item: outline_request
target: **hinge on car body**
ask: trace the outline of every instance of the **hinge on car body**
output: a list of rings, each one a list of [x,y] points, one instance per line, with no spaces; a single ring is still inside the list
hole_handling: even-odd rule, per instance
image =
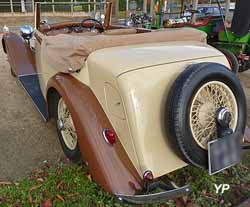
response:
[[[71,73],[78,73],[82,70],[80,69],[75,70],[72,68],[68,68],[68,72]]]
[[[71,68],[68,68],[68,72],[73,73],[75,71]]]

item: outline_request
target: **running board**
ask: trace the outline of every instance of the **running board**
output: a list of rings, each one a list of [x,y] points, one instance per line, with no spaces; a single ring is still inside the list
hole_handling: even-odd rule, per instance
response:
[[[48,119],[48,115],[46,102],[40,88],[40,82],[39,84],[38,74],[34,73],[36,74],[24,75],[18,76],[19,79],[21,84],[27,93],[31,98],[33,102],[37,109],[40,113],[46,122]]]

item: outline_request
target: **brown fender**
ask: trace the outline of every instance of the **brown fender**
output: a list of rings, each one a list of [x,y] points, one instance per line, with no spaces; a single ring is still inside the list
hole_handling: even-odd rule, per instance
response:
[[[97,99],[91,89],[71,76],[66,74],[58,74],[49,80],[47,94],[47,100],[51,100],[50,91],[56,90],[64,99],[71,113],[72,117],[78,136],[80,148],[85,161],[88,165],[89,171],[93,179],[104,188],[105,191],[115,194],[120,194],[133,195],[137,192],[141,191],[143,186],[142,181],[131,161],[129,159],[124,149],[119,140],[112,146],[106,143],[102,134],[104,128],[113,129],[111,124]]]
[[[2,42],[4,50],[7,54],[9,63],[11,67],[17,75],[21,75],[30,74],[36,73],[35,60],[35,55],[28,45],[23,39],[23,38],[16,34],[11,32],[7,33],[6,32],[3,36]]]

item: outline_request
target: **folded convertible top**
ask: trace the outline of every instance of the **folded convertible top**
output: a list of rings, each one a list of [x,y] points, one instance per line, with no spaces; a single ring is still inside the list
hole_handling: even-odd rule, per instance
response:
[[[95,51],[104,48],[122,46],[141,44],[154,43],[173,41],[195,41],[206,42],[206,34],[203,32],[195,29],[189,28],[181,28],[177,29],[170,29],[160,30],[152,32],[132,34],[122,35],[87,35],[84,33],[81,35],[75,35],[61,34],[54,36],[47,36],[43,39],[42,44],[42,48],[43,60],[52,68],[61,72],[67,73],[76,71],[81,69],[85,61],[90,54]]]

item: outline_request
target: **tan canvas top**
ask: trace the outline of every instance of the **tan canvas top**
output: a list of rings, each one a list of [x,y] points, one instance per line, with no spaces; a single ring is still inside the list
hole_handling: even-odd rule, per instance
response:
[[[179,29],[170,29],[160,30],[153,32],[141,33],[133,34],[121,34],[118,32],[119,35],[114,35],[114,33],[111,35],[107,34],[93,35],[87,35],[87,33],[83,33],[82,35],[75,35],[61,34],[54,36],[47,36],[43,39],[42,44],[43,57],[52,69],[53,68],[61,72],[66,72],[64,73],[73,72],[79,70],[83,65],[89,54],[97,50],[104,48],[122,46],[141,44],[151,43],[155,43],[173,41],[193,41],[206,42],[206,34],[203,32],[195,29],[189,28],[181,28]]]

